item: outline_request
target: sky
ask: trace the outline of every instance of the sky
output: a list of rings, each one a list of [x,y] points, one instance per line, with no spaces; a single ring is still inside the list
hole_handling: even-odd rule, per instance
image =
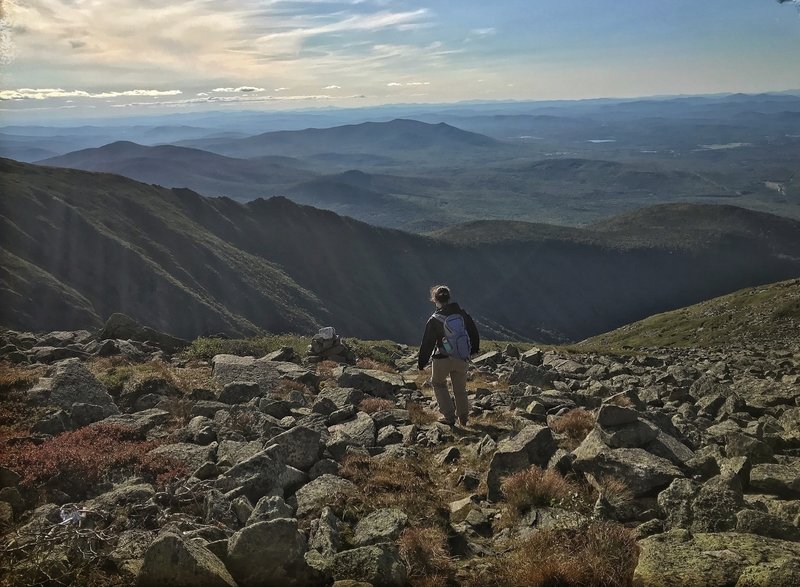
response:
[[[22,113],[63,111],[77,116],[150,113],[223,108],[272,109],[330,106],[351,107],[398,103],[442,103],[469,100],[530,100],[800,90],[800,1],[754,0],[411,0],[0,0],[0,123]]]

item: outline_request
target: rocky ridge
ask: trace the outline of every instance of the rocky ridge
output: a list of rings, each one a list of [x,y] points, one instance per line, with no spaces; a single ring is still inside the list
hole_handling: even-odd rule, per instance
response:
[[[613,354],[509,346],[477,356],[470,371],[471,420],[466,428],[439,425],[425,376],[414,369],[414,348],[396,344],[390,365],[362,358],[356,366],[306,360],[284,348],[261,358],[219,354],[208,363],[187,357],[177,344],[138,329],[126,339],[103,338],[121,330],[106,329],[99,335],[86,332],[2,333],[2,456],[0,462],[0,585],[31,585],[52,582],[157,585],[419,585],[547,584],[510,571],[509,561],[542,536],[590,536],[600,528],[630,539],[626,562],[605,584],[794,585],[800,577],[800,343],[729,349],[684,348]],[[93,431],[120,435],[119,449],[136,446],[140,465],[101,463],[97,482],[81,486],[67,483],[70,459],[56,475],[32,467],[31,455],[57,460],[57,448]],[[568,484],[570,492],[532,501],[539,475]],[[528,479],[525,491],[515,491],[513,480]]]

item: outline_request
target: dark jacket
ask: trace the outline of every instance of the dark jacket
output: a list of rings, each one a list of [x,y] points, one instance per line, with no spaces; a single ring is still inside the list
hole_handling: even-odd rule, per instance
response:
[[[418,365],[419,369],[423,369],[427,365],[431,358],[444,358],[448,356],[444,350],[443,344],[444,336],[444,326],[441,321],[431,316],[426,325],[425,331],[419,352]],[[467,333],[470,339],[471,353],[475,354],[479,352],[480,339],[478,331],[474,322],[470,315],[455,302],[451,302],[437,310],[436,314],[447,316],[457,313],[463,316]]]

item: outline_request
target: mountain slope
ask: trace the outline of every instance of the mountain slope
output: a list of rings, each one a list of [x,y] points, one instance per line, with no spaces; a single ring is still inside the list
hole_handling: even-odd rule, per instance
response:
[[[594,348],[688,347],[739,346],[751,348],[755,344],[766,342],[773,346],[800,340],[800,278],[787,281],[744,289],[731,294],[672,311],[652,316],[640,321],[589,339],[580,343],[579,347]]]
[[[120,141],[97,148],[87,149],[39,161],[40,165],[116,173],[139,181],[171,187],[186,187],[210,195],[226,195],[243,199],[251,199],[278,193],[287,186],[311,180],[317,174],[302,168],[301,162],[286,158],[261,158],[257,160],[247,160],[228,157],[200,150],[169,145],[155,146],[145,146],[126,141]]]
[[[153,327],[186,337],[222,331],[240,335],[260,330],[305,332],[328,323],[348,335],[416,342],[431,308],[426,293],[432,283],[447,282],[478,322],[485,336],[551,341],[578,340],[651,315],[745,287],[800,276],[800,245],[782,226],[794,227],[800,235],[800,223],[766,215],[757,217],[762,231],[730,235],[725,218],[751,212],[719,207],[720,230],[711,229],[688,247],[629,231],[602,231],[519,225],[517,238],[508,238],[506,223],[483,223],[465,240],[458,230],[432,238],[383,229],[280,198],[239,203],[227,198],[206,198],[186,189],[163,189],[113,175],[35,166],[4,160],[0,168],[4,197],[0,202],[0,245],[5,271],[0,294],[2,324],[25,329],[75,328],[95,325],[113,311],[122,311]],[[677,227],[688,224],[697,207],[680,208],[671,219]],[[642,212],[642,223],[650,222],[647,215],[664,215],[661,208]]]

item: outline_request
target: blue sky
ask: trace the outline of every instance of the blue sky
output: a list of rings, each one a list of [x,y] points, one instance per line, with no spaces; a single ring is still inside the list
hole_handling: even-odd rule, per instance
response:
[[[405,102],[445,102],[465,100],[591,98],[695,93],[775,91],[800,88],[800,17],[796,3],[771,0],[502,0],[498,1],[286,0],[6,0],[0,36],[3,63],[0,92],[2,115],[13,118],[14,110],[56,110],[123,114],[242,105],[252,108],[370,105]]]

